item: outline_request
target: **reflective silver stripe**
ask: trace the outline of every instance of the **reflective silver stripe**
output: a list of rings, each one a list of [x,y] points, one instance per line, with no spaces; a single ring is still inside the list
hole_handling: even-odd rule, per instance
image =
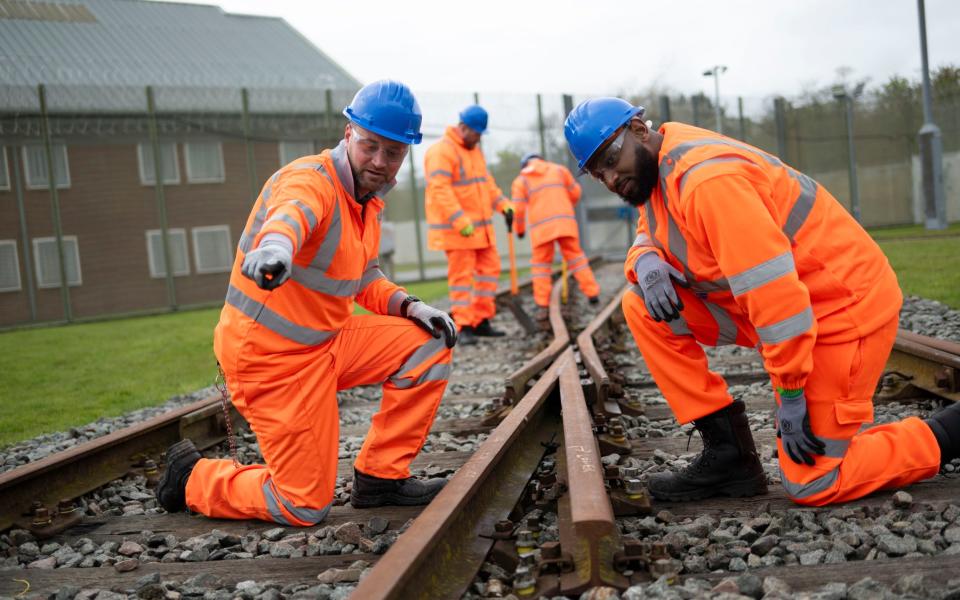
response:
[[[303,345],[318,345],[337,335],[338,331],[314,330],[294,323],[251,298],[238,288],[230,285],[226,296],[226,302],[268,329],[288,339]]]
[[[401,366],[396,373],[390,376],[390,381],[396,384],[403,379],[411,372],[431,359],[446,348],[444,339],[442,335],[440,338],[431,338],[416,350]]]
[[[738,296],[760,287],[794,271],[795,267],[792,252],[786,252],[727,278],[733,296]]]
[[[797,199],[794,204],[783,227],[783,232],[793,241],[796,234],[806,220],[813,207],[815,201],[817,190],[817,183],[809,177],[801,173],[788,170],[792,177],[797,180],[800,186],[800,192]]]
[[[706,293],[730,289],[726,278],[710,281],[697,280],[687,264],[688,253],[687,243],[672,215],[667,210],[669,252],[682,264],[683,270],[691,289],[696,292]],[[660,247],[659,243],[654,239],[656,245]],[[648,211],[648,215],[652,215],[652,211]]]
[[[582,261],[588,260],[586,259],[588,258],[584,255],[582,254],[576,257],[575,257],[569,261],[568,262],[568,267],[572,267],[574,265],[578,264]]]
[[[470,185],[476,183],[482,183],[487,181],[486,176],[464,179],[452,183],[453,186],[463,186]]]
[[[288,167],[291,170],[298,170],[309,169],[318,170],[323,167],[322,163],[301,163],[299,164],[294,164]]]
[[[765,327],[757,327],[756,330],[761,341],[765,344],[775,344],[792,339],[805,333],[809,330],[813,323],[813,317],[812,308],[808,306],[798,313],[781,321]]]
[[[400,310],[401,306],[407,295],[403,290],[396,290],[391,296],[388,302],[387,314],[394,316],[401,316]]]
[[[309,230],[312,231],[316,226],[318,221],[317,217],[311,208],[303,202],[299,200],[293,200],[291,203],[299,209],[304,215],[307,221]]]
[[[559,219],[565,219],[576,220],[574,216],[570,215],[557,215],[550,217],[534,222],[530,223],[528,227],[531,229],[551,221]]]
[[[340,245],[342,233],[340,199],[338,194],[334,201],[329,226],[323,239],[310,265],[313,268],[325,271],[329,268],[333,261],[334,256],[337,250]]]
[[[280,508],[278,499],[272,488],[273,486],[271,479],[267,479],[262,486],[262,490],[269,514],[275,522],[287,525],[292,525],[282,512]]]
[[[320,509],[316,509],[305,507],[297,507],[285,498],[275,489],[275,485],[269,478],[263,485],[264,496],[267,502],[268,510],[275,521],[281,523],[288,525],[292,525],[285,517],[277,504],[282,503],[289,513],[299,520],[313,525],[322,521],[329,512],[331,505],[329,504]]]
[[[465,215],[463,210],[458,210],[451,214],[451,215],[448,220],[452,227],[452,223],[454,222],[461,217]]]
[[[448,287],[449,291],[455,291],[468,292],[472,291],[472,287],[470,286],[452,285]]]
[[[261,201],[261,206],[255,214],[254,221],[250,229],[249,233],[245,232],[241,237],[239,244],[239,249],[245,253],[249,252],[254,239],[262,228],[267,212],[267,208],[265,203]]]
[[[428,178],[432,178],[438,176],[454,177],[452,173],[448,171],[440,169],[438,169],[431,172],[428,176]]]
[[[754,164],[741,156],[721,156],[708,159],[693,165],[681,176],[678,189],[680,194],[682,195],[686,183],[687,177],[700,168],[706,166],[713,164],[735,162],[745,163],[752,166]]]
[[[657,229],[657,222],[655,213],[652,207],[652,202],[647,201],[644,205],[647,219],[648,228],[650,232],[652,242],[657,248],[663,250],[663,246],[655,234]]]
[[[472,303],[471,302],[470,300],[451,300],[451,305],[454,306],[468,306]]]
[[[836,482],[839,476],[839,466],[821,476],[807,483],[796,483],[789,480],[780,467],[781,482],[784,489],[791,498],[800,499],[806,498],[825,491],[831,488]]]
[[[496,290],[490,290],[476,289],[473,291],[473,295],[479,297],[496,297]]]
[[[824,456],[832,458],[843,458],[847,451],[851,442],[850,438],[841,439],[826,438],[818,435],[817,437],[825,444],[825,451]]]
[[[451,370],[450,364],[444,363],[436,364],[427,369],[421,376],[414,380],[408,379],[395,379],[391,377],[390,381],[399,389],[407,389],[433,381],[447,381]]]
[[[650,237],[645,233],[639,233],[635,239],[631,247],[637,247],[646,246],[650,245]]]
[[[299,248],[302,242],[302,230],[299,222],[289,215],[284,214],[280,214],[272,217],[266,221],[265,225],[275,221],[281,221],[287,223],[294,231],[296,235],[296,239],[297,247]]]
[[[539,278],[544,278],[549,279],[553,276],[549,273],[546,274],[534,274],[533,273],[532,278],[536,279]]]
[[[704,304],[715,320],[718,326],[718,338],[716,344],[717,346],[730,345],[735,344],[737,335],[737,327],[729,313],[723,308],[718,305],[711,302],[704,301]]]
[[[567,185],[560,183],[547,183],[549,184],[544,184],[531,189],[528,192],[528,196],[531,196],[536,193],[545,189],[552,188],[562,188],[566,189]]]
[[[528,200],[524,198],[511,198],[512,202],[515,203],[528,203]]]
[[[476,227],[480,227],[485,226],[492,225],[492,220],[488,219],[481,219],[483,220],[474,221],[473,224]]]
[[[454,227],[450,224],[428,224],[428,228],[432,230],[452,230]]]
[[[661,183],[665,188],[665,181],[675,168],[679,160],[689,151],[695,148],[712,145],[734,147],[758,156],[773,166],[783,166],[782,162],[775,157],[760,150],[729,139],[709,138],[700,138],[675,146],[660,162],[659,171]]]
[[[475,280],[480,282],[497,283],[499,278],[495,276],[477,274],[474,277]]]
[[[378,264],[374,264],[374,265],[366,269],[360,281],[359,290],[361,292],[365,290],[370,284],[380,279],[386,279],[386,276],[380,268]]]
[[[530,262],[530,266],[535,268],[539,267],[550,268],[552,267],[552,263],[536,263]]]
[[[589,267],[589,263],[585,263],[576,267],[570,268],[569,273],[572,274],[580,271]]]
[[[326,272],[332,264],[342,236],[342,221],[339,195],[335,200],[328,229],[313,259],[308,267],[303,267],[294,263],[291,278],[310,290],[338,297],[351,297],[356,295],[361,285],[361,279],[342,280],[329,277]],[[321,168],[320,172],[328,176],[325,170]]]
[[[667,322],[673,334],[680,336],[685,335],[693,336],[693,335],[684,317],[682,315],[679,317]]]

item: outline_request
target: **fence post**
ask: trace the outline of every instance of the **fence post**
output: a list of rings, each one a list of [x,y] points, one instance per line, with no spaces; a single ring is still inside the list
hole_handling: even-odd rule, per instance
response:
[[[258,185],[259,181],[257,177],[255,157],[253,141],[251,138],[251,132],[249,106],[249,94],[247,88],[241,88],[242,108],[242,123],[245,145],[249,184],[252,196],[250,201],[255,201],[259,193]]]
[[[332,89],[325,89],[325,118],[326,122],[325,126],[327,139],[329,140],[337,139],[333,132],[333,108]],[[324,144],[330,143],[329,141],[325,140]]]
[[[575,206],[575,211],[580,235],[581,245],[585,253],[590,253],[592,248],[590,243],[589,226],[589,213],[586,205],[588,200],[585,195]],[[564,114],[565,118],[573,109],[573,97],[569,94],[563,94],[563,100]],[[578,172],[577,164],[573,159],[572,154],[566,152],[568,168],[575,173]]]
[[[153,154],[153,159],[155,175],[155,192],[160,229],[164,260],[166,285],[168,300],[171,311],[178,310],[170,247],[163,178],[162,164],[156,117],[155,99],[152,86],[146,86],[146,93],[148,116],[148,128]]]
[[[73,318],[65,264],[65,253],[59,202],[52,150],[52,144],[47,106],[45,84],[38,84],[38,92],[41,115],[41,129],[44,142],[44,150],[47,169],[48,185],[51,201],[52,219],[56,241],[59,265],[61,296],[66,321],[71,322]]]
[[[33,274],[31,245],[29,239],[23,193],[23,185],[20,174],[19,146],[11,146],[13,176],[12,181],[14,188],[15,197],[18,209],[20,234],[23,241],[24,270],[26,275],[27,283],[28,302],[32,321],[37,321],[36,295]]]
[[[699,127],[700,125],[700,104],[701,98],[700,94],[696,94],[691,98],[692,108],[692,115],[693,125]]]
[[[667,122],[671,120],[670,98],[666,95],[662,95],[659,97],[660,115],[660,124]]]
[[[411,145],[408,152],[408,156],[410,168],[410,178],[414,220],[419,275],[421,281],[426,279],[421,227],[420,205],[418,188],[416,180],[416,172],[413,146]]]
[[[788,160],[787,153],[786,128],[786,118],[785,99],[782,97],[777,97],[774,101],[777,151],[779,158],[785,162]]]
[[[739,132],[739,136],[740,140],[746,142],[746,129],[743,108],[743,97],[739,95],[738,100],[738,114]]]
[[[540,148],[540,154],[546,161],[548,158],[546,150],[545,127],[542,106],[542,97],[539,92],[536,96],[536,100],[538,121],[538,125]]]

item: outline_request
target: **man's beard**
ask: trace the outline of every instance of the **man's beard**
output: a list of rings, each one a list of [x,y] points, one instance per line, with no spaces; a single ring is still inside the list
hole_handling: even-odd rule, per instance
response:
[[[641,144],[637,144],[635,150],[635,167],[633,178],[635,185],[635,189],[631,195],[621,197],[624,202],[636,207],[642,206],[649,198],[658,181],[658,163],[654,154]]]

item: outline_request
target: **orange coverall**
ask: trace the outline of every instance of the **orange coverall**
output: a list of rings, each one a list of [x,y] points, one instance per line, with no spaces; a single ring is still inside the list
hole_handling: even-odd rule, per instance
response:
[[[648,314],[637,287],[625,296],[622,309],[650,371],[681,424],[714,412],[733,402],[721,377],[710,371],[701,345],[733,344],[758,347],[774,387],[805,390],[812,432],[826,444],[826,455],[815,457],[813,467],[791,461],[778,440],[781,479],[786,492],[799,504],[820,505],[854,499],[881,488],[897,487],[935,475],[939,468],[939,448],[931,429],[916,417],[858,432],[862,425],[873,421],[872,395],[895,338],[902,298],[896,277],[882,251],[826,189],[773,156],[746,144],[691,126],[667,122],[660,130],[664,137],[659,157],[659,185],[641,211],[636,238],[624,266],[628,279],[636,285],[634,266],[641,255],[653,251],[683,273],[692,287],[675,286],[684,305],[680,320],[656,323]]]
[[[581,198],[581,188],[567,168],[561,165],[536,158],[530,160],[512,184],[511,197],[516,208],[515,225],[517,233],[522,235],[529,227],[532,250],[531,266],[534,300],[538,306],[548,306],[552,285],[551,274],[554,255],[554,240],[559,244],[562,256],[584,295],[595,298],[599,293],[599,287],[579,242],[579,233],[573,207]],[[526,223],[528,211],[530,224],[528,228]]]
[[[513,205],[504,197],[487,168],[483,153],[478,145],[471,149],[465,147],[461,136],[455,127],[448,127],[442,139],[427,150],[424,159],[427,185],[425,194],[426,214],[428,225],[428,248],[445,251],[448,261],[448,284],[452,316],[459,327],[474,326],[495,315],[495,297],[500,268],[493,225],[493,214]],[[459,231],[472,224],[475,229],[471,236],[463,236]]]
[[[381,478],[398,479],[409,477],[409,465],[423,445],[447,383],[452,351],[407,319],[399,317],[399,308],[408,293],[385,278],[377,263],[383,202],[374,196],[361,205],[354,199],[353,178],[343,141],[336,149],[299,159],[282,168],[266,182],[247,221],[230,278],[226,300],[214,337],[214,350],[225,374],[232,401],[256,434],[266,465],[235,466],[231,460],[200,459],[185,486],[188,508],[211,517],[262,520],[300,526],[314,525],[325,517],[333,499],[338,468],[339,424],[336,391],[364,384],[383,382],[383,398],[354,466],[361,472]],[[258,246],[264,234],[285,234],[294,244],[291,278],[273,291],[264,291],[239,271],[246,253]],[[375,314],[353,317],[354,300]]]

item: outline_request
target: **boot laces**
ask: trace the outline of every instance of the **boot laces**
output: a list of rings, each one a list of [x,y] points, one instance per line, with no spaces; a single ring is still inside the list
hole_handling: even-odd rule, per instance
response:
[[[687,444],[686,449],[688,452],[691,439],[696,431],[699,433],[704,446],[703,450],[698,454],[690,464],[682,470],[686,473],[698,474],[704,472],[712,463],[716,455],[713,449],[708,443],[709,439],[709,435],[704,435],[703,431],[696,428],[691,428],[687,434]]]

